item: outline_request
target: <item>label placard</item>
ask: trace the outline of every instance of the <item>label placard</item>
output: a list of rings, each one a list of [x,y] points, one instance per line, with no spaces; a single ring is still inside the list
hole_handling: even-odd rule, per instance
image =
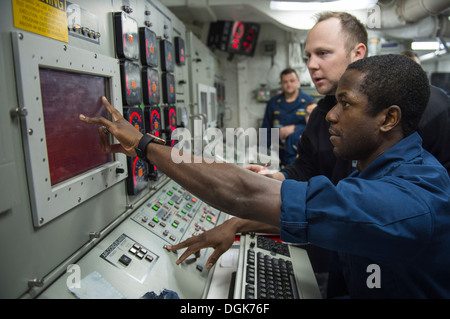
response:
[[[68,42],[67,16],[66,11],[66,0],[12,0],[14,21],[14,26],[17,28],[28,31],[64,42]]]

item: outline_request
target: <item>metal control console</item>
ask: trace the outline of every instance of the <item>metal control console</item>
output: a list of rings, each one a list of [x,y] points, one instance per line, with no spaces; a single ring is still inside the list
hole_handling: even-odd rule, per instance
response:
[[[221,212],[207,205],[199,200],[189,192],[174,182],[172,180],[154,196],[138,209],[131,219],[170,244],[175,244],[186,238],[197,235],[215,226],[221,214]]]
[[[176,265],[176,261],[184,250],[176,252],[169,251],[164,247],[168,244],[174,244],[201,233],[223,222],[228,215],[207,205],[197,198],[174,181],[168,180],[150,197],[146,200],[120,224],[101,240],[84,256],[75,263],[80,271],[81,288],[85,287],[85,283],[92,285],[93,281],[87,279],[100,277],[103,284],[115,288],[116,295],[129,299],[135,299],[140,298],[149,292],[159,293],[164,290],[174,291],[181,299],[188,298],[192,299],[205,298],[208,293],[213,272],[206,270],[205,265],[214,249],[208,248],[202,249],[198,258],[191,256],[180,265]],[[74,275],[68,271],[57,280],[45,291],[41,294],[39,298],[82,298],[69,288],[67,283],[73,281]],[[109,298],[102,291],[102,286],[86,287],[86,294],[92,293],[100,298]]]

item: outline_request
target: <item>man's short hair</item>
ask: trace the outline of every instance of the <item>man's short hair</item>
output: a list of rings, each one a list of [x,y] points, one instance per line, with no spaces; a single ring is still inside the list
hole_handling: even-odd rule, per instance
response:
[[[407,56],[409,57],[412,58],[419,58],[419,57],[415,52],[408,50],[406,50],[401,52],[398,54]]]
[[[297,73],[294,69],[291,68],[287,68],[283,70],[280,74],[280,80],[282,76],[285,75],[289,74],[294,73],[297,78],[298,78],[298,74]]]
[[[401,111],[401,120],[404,136],[408,136],[417,130],[419,122],[426,107],[430,96],[430,86],[428,78],[422,67],[411,59],[403,55],[393,54],[374,56],[355,61],[348,66],[347,70],[357,70],[361,72],[365,75],[359,84],[361,92],[368,97],[369,114],[374,116],[384,109],[392,105],[396,105],[400,107]]]
[[[348,54],[354,49],[357,44],[362,43],[367,46],[368,40],[368,36],[367,31],[364,25],[354,16],[346,12],[337,12],[325,11],[327,12],[322,12],[316,15],[317,23],[327,20],[331,18],[336,18],[340,20],[342,30],[346,36],[345,46]]]

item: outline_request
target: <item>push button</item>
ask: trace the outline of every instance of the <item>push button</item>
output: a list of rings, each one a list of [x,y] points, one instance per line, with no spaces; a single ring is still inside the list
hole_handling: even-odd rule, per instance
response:
[[[131,260],[132,259],[125,255],[122,255],[119,260],[119,262],[120,262],[126,266],[128,266],[130,264]]]

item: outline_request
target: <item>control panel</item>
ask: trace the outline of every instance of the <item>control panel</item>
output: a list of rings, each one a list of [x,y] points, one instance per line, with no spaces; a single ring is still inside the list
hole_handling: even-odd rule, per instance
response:
[[[149,231],[161,238],[170,244],[175,244],[185,237],[196,236],[205,231],[215,226],[221,213],[215,209],[207,205],[200,201],[188,191],[179,186],[172,181],[162,188],[160,192],[139,209],[132,217],[132,219]]]
[[[200,257],[190,257],[180,265],[176,265],[176,261],[184,250],[176,252],[168,251],[164,246],[175,244],[188,238],[199,235],[203,232],[223,222],[229,216],[209,206],[174,181],[169,180],[155,193],[130,214],[128,218],[113,230],[83,257],[75,263],[81,271],[81,287],[89,286],[89,291],[70,287],[71,273],[67,272],[43,293],[39,298],[87,298],[103,294],[101,298],[108,298],[110,290],[114,291],[114,296],[120,296],[127,299],[137,299],[152,291],[157,295],[168,289],[181,299],[188,298],[197,299],[206,297],[213,272],[206,270],[205,263],[213,251],[210,247],[200,251]],[[92,283],[90,278],[95,275],[101,277],[102,285],[98,282]]]

